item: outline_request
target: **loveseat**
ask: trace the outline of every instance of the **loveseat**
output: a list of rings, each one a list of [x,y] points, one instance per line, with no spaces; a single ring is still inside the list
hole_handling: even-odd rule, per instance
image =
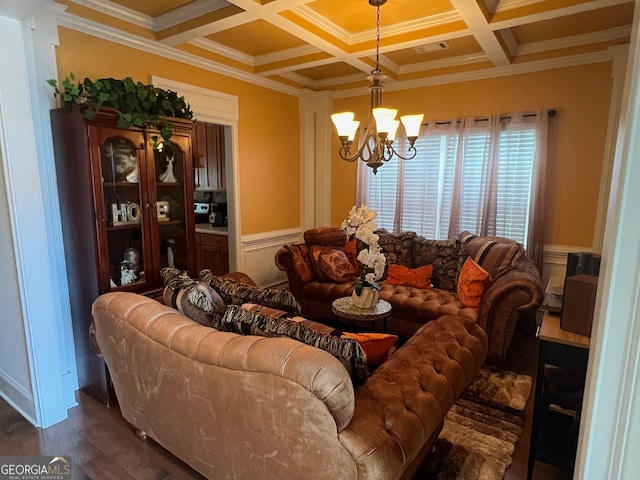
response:
[[[410,336],[425,323],[446,315],[456,315],[468,318],[478,323],[489,337],[488,361],[495,364],[504,362],[520,315],[527,312],[533,312],[541,305],[543,294],[539,271],[533,262],[525,257],[523,249],[517,242],[502,237],[480,237],[463,231],[458,238],[447,240],[430,240],[411,232],[395,234],[379,229],[379,244],[389,264],[401,265],[411,269],[426,265],[433,265],[431,284],[426,288],[381,282],[380,298],[392,304],[391,315],[387,321],[387,331],[403,336]],[[331,304],[335,299],[352,294],[354,282],[347,277],[327,277],[332,273],[323,267],[331,262],[322,262],[324,254],[330,260],[337,250],[344,249],[347,244],[344,232],[339,227],[321,227],[304,232],[304,243],[286,245],[278,250],[275,256],[276,266],[287,273],[290,290],[299,302],[304,316],[313,319],[333,319]],[[468,256],[472,258],[491,275],[478,306],[470,307],[461,302],[458,293],[458,278]]]
[[[96,348],[108,366],[123,417],[137,429],[141,438],[147,435],[209,479],[353,479],[384,480],[412,478],[440,432],[445,414],[485,361],[488,337],[475,321],[460,316],[444,316],[417,329],[413,336],[370,375],[364,383],[356,387],[342,363],[332,354],[289,338],[243,335],[207,327],[150,298],[128,292],[110,292],[99,297],[93,305],[93,332]]]

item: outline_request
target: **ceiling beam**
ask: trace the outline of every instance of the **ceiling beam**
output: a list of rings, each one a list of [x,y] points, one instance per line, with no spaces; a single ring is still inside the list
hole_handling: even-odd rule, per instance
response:
[[[275,0],[265,5],[261,5],[253,0],[230,0],[229,4],[239,8],[243,11],[223,19],[221,19],[192,28],[185,25],[184,29],[176,28],[181,24],[188,23],[185,21],[172,25],[172,29],[176,32],[165,35],[160,31],[160,41],[166,45],[175,46],[179,44],[189,42],[197,38],[202,37],[257,20],[261,19],[269,22],[281,12],[287,10],[309,3],[314,0]],[[164,18],[163,20],[167,25],[171,24],[170,18]]]
[[[484,11],[476,0],[449,0],[468,27],[471,33],[492,62],[496,66],[505,66],[511,64],[511,59],[507,47],[504,43],[496,34],[491,27]]]

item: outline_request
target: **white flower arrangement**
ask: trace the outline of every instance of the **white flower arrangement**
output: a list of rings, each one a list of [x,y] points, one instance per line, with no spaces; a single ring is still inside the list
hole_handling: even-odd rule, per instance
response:
[[[341,227],[346,234],[348,239],[352,239],[354,237],[367,245],[367,248],[361,249],[357,256],[357,260],[361,263],[361,272],[355,286],[356,291],[359,296],[362,287],[367,286],[380,290],[379,280],[383,278],[385,272],[386,262],[386,258],[382,253],[378,244],[379,236],[374,232],[379,228],[376,221],[377,212],[371,210],[364,204],[358,208],[352,207],[347,218],[342,222]]]

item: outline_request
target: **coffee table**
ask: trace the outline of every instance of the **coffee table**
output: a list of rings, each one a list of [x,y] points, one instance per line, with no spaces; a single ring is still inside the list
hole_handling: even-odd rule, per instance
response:
[[[384,300],[380,299],[374,308],[361,308],[354,305],[352,301],[352,297],[342,297],[337,299],[332,302],[332,311],[338,320],[346,321],[352,329],[354,324],[361,326],[366,325],[375,330],[375,325],[377,321],[381,320],[383,324],[381,332],[386,332],[387,328],[387,319],[391,312],[391,304]]]

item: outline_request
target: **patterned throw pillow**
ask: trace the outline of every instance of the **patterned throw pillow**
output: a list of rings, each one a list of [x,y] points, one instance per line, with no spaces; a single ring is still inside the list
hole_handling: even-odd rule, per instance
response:
[[[284,246],[291,254],[293,267],[303,283],[306,283],[314,279],[314,274],[308,260],[308,248],[305,244],[299,245],[293,244]]]
[[[165,288],[163,292],[163,303],[176,309],[182,314],[199,323],[206,326],[220,329],[222,317],[226,309],[226,304],[214,289],[204,283],[191,279],[187,273],[174,269],[165,268],[160,272],[165,282]]]
[[[348,255],[342,248],[336,247],[324,247],[319,254],[318,259],[318,267],[327,278],[337,283],[345,283],[355,280],[358,274],[357,259]]]
[[[404,232],[396,234],[390,233],[384,229],[380,229],[375,232],[379,237],[378,243],[387,260],[387,264],[397,264],[412,267],[415,265],[422,265],[415,262],[412,245],[417,236],[415,232]]]
[[[356,333],[344,332],[343,335],[356,341],[362,346],[367,356],[367,365],[370,371],[372,371],[379,367],[387,358],[391,350],[396,343],[399,337],[395,335],[383,333]]]
[[[470,308],[478,309],[486,290],[490,287],[492,282],[491,275],[474,261],[471,257],[467,257],[459,277],[457,291],[458,298],[463,305]]]
[[[418,236],[413,243],[413,256],[415,265],[433,265],[433,272],[431,280],[434,287],[452,292],[456,292],[459,273],[464,261],[463,249],[459,241],[454,239],[446,240],[431,240]]]
[[[517,264],[524,256],[524,249],[520,244],[512,240],[500,237],[479,237],[467,231],[463,231],[459,236],[460,241],[463,245],[468,255],[473,258],[475,262],[488,272],[489,272],[494,279],[515,268]]]
[[[329,279],[320,267],[320,256],[322,252],[326,247],[322,245],[312,245],[308,247],[309,263],[313,272],[314,276],[316,280],[321,282],[330,280]]]
[[[388,273],[385,282],[391,284],[408,286],[421,289],[427,289],[432,288],[431,282],[431,278],[433,271],[433,265],[426,265],[413,269],[402,265],[390,264],[388,267]]]
[[[250,335],[267,336],[263,330],[259,326],[256,322],[251,323],[239,321],[231,321],[228,318],[224,325],[224,330],[243,335]],[[285,311],[250,303],[246,303],[241,306],[244,311],[259,313],[274,318],[289,318],[291,314]]]
[[[300,315],[300,306],[293,295],[289,290],[272,288],[263,288],[237,282],[221,277],[215,275],[209,270],[205,269],[200,272],[200,280],[204,283],[212,287],[222,298],[227,305],[241,305],[245,303],[255,303],[268,307],[286,311],[294,315]]]
[[[236,305],[231,305],[227,310],[222,320],[224,326],[231,325],[230,329],[234,331],[238,324],[241,332],[247,330],[243,324],[248,325],[249,331],[254,332],[262,336],[273,337],[287,337],[326,351],[334,356],[343,363],[352,376],[354,383],[362,383],[370,374],[367,364],[367,357],[365,351],[359,343],[352,339],[342,336],[339,331],[332,329],[327,333],[316,328],[311,324],[322,325],[303,319],[276,317],[265,314],[259,310],[248,310]]]

